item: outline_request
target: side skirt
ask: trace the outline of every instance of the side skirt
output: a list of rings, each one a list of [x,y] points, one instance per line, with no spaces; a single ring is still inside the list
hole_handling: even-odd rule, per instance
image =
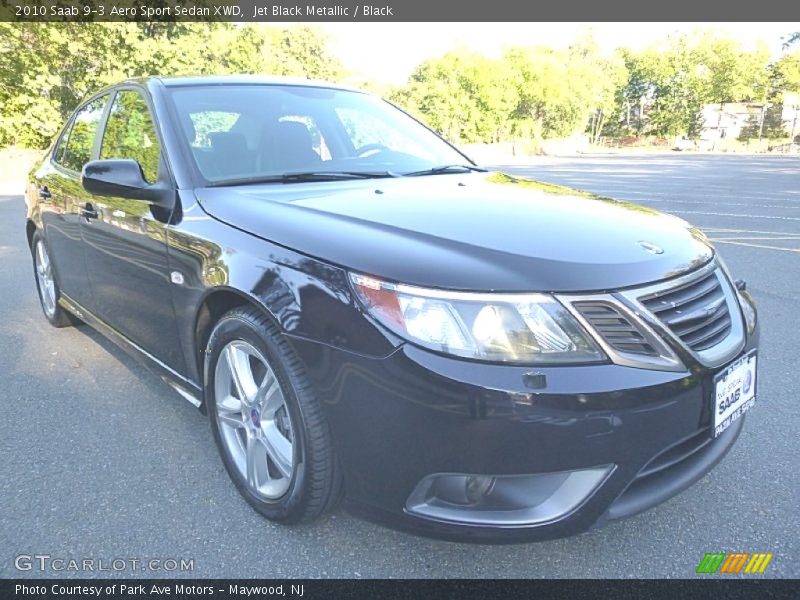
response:
[[[196,384],[183,376],[142,348],[104,321],[67,296],[62,293],[58,301],[59,305],[83,321],[132,356],[156,372],[164,382],[185,399],[204,412],[202,389]]]

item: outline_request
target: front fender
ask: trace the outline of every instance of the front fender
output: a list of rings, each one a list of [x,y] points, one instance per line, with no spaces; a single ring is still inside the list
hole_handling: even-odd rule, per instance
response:
[[[201,322],[206,313],[212,321],[225,312],[226,302],[231,306],[247,303],[262,309],[287,336],[311,341],[370,357],[386,357],[395,349],[400,341],[365,317],[353,296],[345,269],[274,243],[226,224],[205,213],[190,192],[180,191],[182,213],[179,220],[168,228],[169,268],[183,283],[172,286],[175,312],[182,343],[191,373],[186,374],[199,384],[202,380],[202,337],[196,333],[207,325]]]

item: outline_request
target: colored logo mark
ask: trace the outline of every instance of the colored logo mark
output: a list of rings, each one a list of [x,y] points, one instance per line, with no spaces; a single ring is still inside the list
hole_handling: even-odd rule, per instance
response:
[[[749,553],[736,552],[732,553],[706,553],[696,570],[697,573],[710,574],[737,574],[741,573],[752,574],[763,574],[773,557],[773,553]]]

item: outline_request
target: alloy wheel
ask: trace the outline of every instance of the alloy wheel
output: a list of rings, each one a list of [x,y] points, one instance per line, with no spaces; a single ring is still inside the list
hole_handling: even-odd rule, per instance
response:
[[[56,310],[56,296],[55,283],[53,278],[52,267],[44,242],[41,239],[37,241],[35,249],[35,267],[43,309],[48,317],[54,317]]]
[[[289,488],[295,468],[294,430],[284,394],[275,373],[264,356],[252,345],[242,340],[235,340],[227,344],[221,351],[215,370],[215,382],[216,414],[223,444],[250,490],[259,497],[269,500],[279,499]]]

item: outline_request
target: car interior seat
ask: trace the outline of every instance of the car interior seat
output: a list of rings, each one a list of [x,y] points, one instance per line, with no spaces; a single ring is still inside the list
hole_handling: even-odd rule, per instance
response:
[[[295,121],[281,121],[263,129],[259,150],[258,168],[263,171],[278,172],[288,171],[306,168],[313,168],[322,161],[314,148],[311,134],[305,124]]]

